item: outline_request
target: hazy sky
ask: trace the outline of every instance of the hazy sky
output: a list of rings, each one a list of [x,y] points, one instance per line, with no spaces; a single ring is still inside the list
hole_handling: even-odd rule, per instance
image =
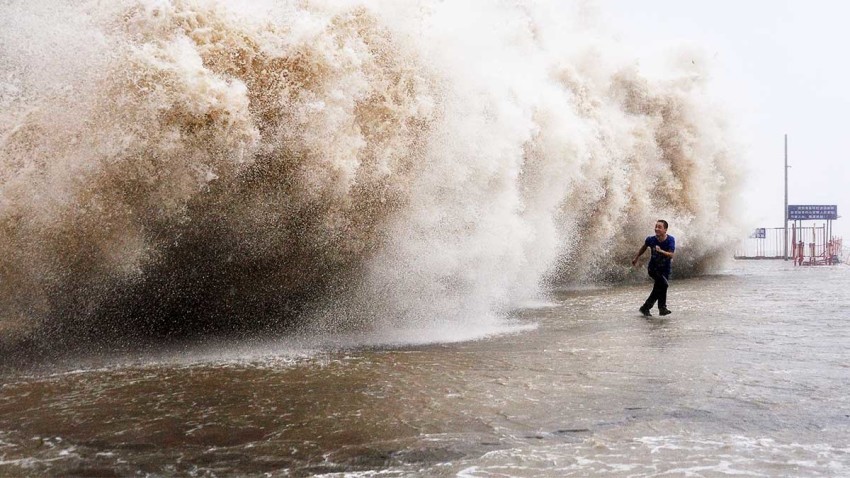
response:
[[[850,3],[834,1],[752,1],[611,0],[598,2],[599,14],[620,35],[623,42],[635,48],[642,64],[652,62],[661,52],[695,46],[704,51],[713,90],[720,104],[727,108],[738,139],[745,147],[742,167],[749,171],[741,214],[754,227],[781,227],[784,196],[784,135],[788,133],[789,177],[789,204],[837,204],[840,219],[834,223],[836,233],[850,239],[850,136],[847,117],[850,105]]]

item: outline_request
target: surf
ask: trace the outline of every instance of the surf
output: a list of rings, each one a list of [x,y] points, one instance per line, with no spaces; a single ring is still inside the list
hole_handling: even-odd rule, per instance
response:
[[[445,2],[428,1],[264,2],[245,5],[212,1],[124,0],[105,6],[96,2],[8,3],[1,6],[0,51],[0,322],[4,346],[52,348],[96,341],[108,348],[212,336],[251,336],[290,330],[350,333],[388,329],[438,331],[446,324],[471,331],[499,329],[516,305],[540,299],[553,284],[623,281],[635,275],[628,261],[657,217],[667,218],[679,243],[675,274],[685,277],[708,270],[739,231],[733,212],[740,187],[737,147],[722,110],[705,93],[709,75],[687,57],[664,72],[646,73],[621,51],[591,10],[553,3]]]

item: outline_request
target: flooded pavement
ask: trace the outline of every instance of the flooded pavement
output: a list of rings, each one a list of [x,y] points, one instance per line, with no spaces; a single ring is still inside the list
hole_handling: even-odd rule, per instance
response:
[[[642,317],[637,311],[651,284],[553,292],[550,302],[517,312],[516,332],[467,342],[400,347],[299,348],[288,342],[263,346],[261,354],[174,352],[169,356],[103,363],[69,364],[63,369],[6,372],[0,388],[0,475],[5,476],[601,476],[843,476],[850,466],[850,266],[796,269],[785,262],[735,262],[724,274],[672,282],[668,304],[675,313],[663,319]]]

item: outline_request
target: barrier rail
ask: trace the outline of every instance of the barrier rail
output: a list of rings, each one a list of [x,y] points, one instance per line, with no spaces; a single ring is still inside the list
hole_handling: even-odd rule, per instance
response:
[[[794,264],[800,266],[831,265],[841,263],[843,256],[842,238],[831,235],[831,228],[827,222],[821,226],[798,226],[796,222],[789,227],[788,248],[788,259],[792,260]],[[736,249],[734,257],[738,259],[787,259],[784,255],[784,228],[763,228],[758,230],[746,240]]]

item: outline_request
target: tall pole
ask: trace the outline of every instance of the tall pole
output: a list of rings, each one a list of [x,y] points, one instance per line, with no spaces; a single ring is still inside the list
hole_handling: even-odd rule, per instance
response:
[[[783,217],[784,231],[784,260],[787,261],[788,257],[788,136],[786,133],[784,137],[785,165],[784,171],[785,173],[785,188],[784,193],[785,193]]]

